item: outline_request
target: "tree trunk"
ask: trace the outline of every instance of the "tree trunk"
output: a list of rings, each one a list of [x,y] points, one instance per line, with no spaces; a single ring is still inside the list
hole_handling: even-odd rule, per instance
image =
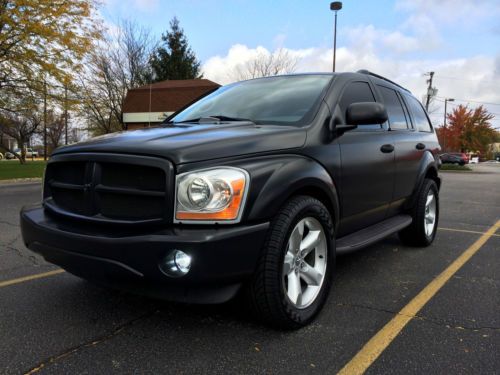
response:
[[[21,164],[25,164],[26,162],[26,150],[24,144],[25,146],[25,139],[22,137],[18,137],[20,138],[16,139],[18,143],[18,147],[20,148],[20,152],[18,156]]]

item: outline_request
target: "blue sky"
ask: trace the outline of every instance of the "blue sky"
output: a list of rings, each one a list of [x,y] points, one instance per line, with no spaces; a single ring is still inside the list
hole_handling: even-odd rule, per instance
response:
[[[332,29],[333,13],[329,9],[329,1],[285,0],[235,0],[231,1],[213,0],[179,0],[175,1],[155,0],[108,0],[102,13],[108,21],[113,22],[120,18],[135,19],[138,23],[149,26],[157,36],[167,29],[169,20],[176,16],[185,30],[190,42],[200,59],[205,60],[214,55],[225,53],[235,42],[251,46],[261,45],[269,49],[274,48],[277,41],[283,41],[287,48],[330,47],[332,40]],[[439,21],[434,26],[438,28],[441,38],[446,42],[440,48],[433,51],[424,51],[428,55],[439,57],[466,57],[478,54],[493,54],[499,51],[500,39],[500,1],[473,1],[473,14],[468,13],[467,1],[437,1],[422,1],[424,10],[428,4],[428,14],[436,16]],[[381,30],[402,30],[410,36],[416,33],[405,25],[405,21],[417,13],[417,7],[406,6],[404,1],[383,0],[373,1],[348,0],[343,2],[343,8],[339,13],[339,29],[338,42],[340,47],[347,44],[346,36],[349,30],[364,25],[372,25]],[[434,3],[449,3],[449,7],[445,6],[436,7]],[[449,13],[451,7],[453,14]]]
[[[388,76],[410,88],[418,98],[425,94],[425,71],[435,71],[436,85],[439,90],[432,116],[438,122],[442,113],[442,98],[448,97],[500,104],[500,25],[500,0],[380,0],[376,1],[346,0],[339,14],[337,70],[354,70],[366,68]],[[299,60],[297,71],[328,71],[331,65],[333,14],[329,9],[329,1],[307,0],[236,0],[232,1],[212,0],[106,0],[100,12],[108,24],[114,24],[120,19],[130,19],[150,28],[157,37],[168,28],[169,21],[175,16],[179,19],[193,49],[201,61],[205,77],[224,83],[231,81],[231,70],[263,51],[267,54],[280,47],[285,48]],[[490,111],[500,114],[500,106],[489,106]]]

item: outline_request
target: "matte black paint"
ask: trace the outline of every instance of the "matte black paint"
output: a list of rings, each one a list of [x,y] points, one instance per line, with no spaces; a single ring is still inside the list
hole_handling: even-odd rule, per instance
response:
[[[414,198],[426,176],[434,178],[439,185],[437,156],[440,149],[435,132],[417,132],[412,127],[407,130],[389,130],[386,125],[376,131],[360,124],[354,131],[347,126],[346,117],[337,104],[350,82],[365,82],[371,87],[377,103],[384,104],[376,85],[380,84],[400,92],[401,87],[363,73],[332,74],[332,81],[311,123],[306,126],[256,125],[246,122],[222,122],[218,124],[169,124],[164,127],[113,134],[55,150],[54,160],[68,156],[82,158],[98,154],[107,154],[109,158],[144,156],[168,160],[177,174],[201,168],[219,166],[236,166],[246,169],[250,176],[250,188],[241,224],[227,226],[187,225],[173,225],[169,223],[143,228],[106,227],[62,219],[44,212],[42,208],[28,208],[21,213],[23,238],[29,248],[73,272],[91,278],[83,263],[103,270],[98,281],[133,290],[135,283],[124,283],[107,276],[115,273],[109,268],[133,269],[141,273],[149,286],[141,289],[140,293],[149,293],[157,282],[166,288],[164,298],[208,302],[200,293],[193,293],[189,299],[185,291],[179,294],[174,291],[187,285],[194,291],[208,281],[221,287],[210,291],[208,301],[219,302],[232,298],[241,283],[252,274],[270,221],[285,201],[295,194],[310,194],[322,200],[332,213],[338,238],[402,213],[414,204]],[[176,280],[164,276],[156,269],[160,257],[180,243],[194,255],[193,273]],[[125,265],[117,265],[109,260]]]

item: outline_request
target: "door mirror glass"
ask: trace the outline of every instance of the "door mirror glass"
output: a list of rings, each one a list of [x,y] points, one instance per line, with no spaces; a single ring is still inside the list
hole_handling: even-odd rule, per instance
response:
[[[383,104],[374,102],[359,102],[357,103],[353,103],[348,106],[346,113],[346,120],[347,124],[352,125],[362,125],[381,124],[385,123],[388,119],[388,115],[385,107]]]

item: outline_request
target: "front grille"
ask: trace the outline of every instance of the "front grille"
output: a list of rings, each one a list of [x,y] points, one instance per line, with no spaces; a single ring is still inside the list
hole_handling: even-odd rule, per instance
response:
[[[44,205],[46,209],[57,214],[89,221],[109,223],[125,223],[132,224],[170,222],[172,217],[173,197],[173,169],[170,162],[160,159],[148,157],[124,155],[100,154],[69,154],[54,156],[47,165],[44,184]]]

